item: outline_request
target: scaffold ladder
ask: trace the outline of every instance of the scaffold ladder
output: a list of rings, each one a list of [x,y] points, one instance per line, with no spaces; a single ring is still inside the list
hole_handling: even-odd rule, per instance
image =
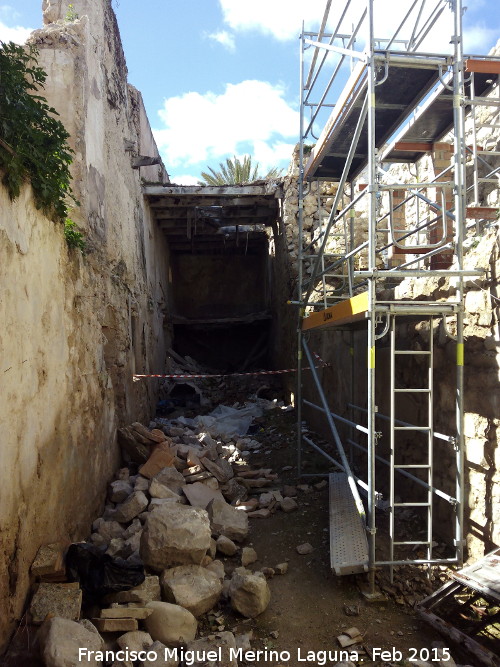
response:
[[[400,559],[394,558],[397,547],[425,548],[426,560],[431,562],[433,535],[432,527],[433,513],[433,440],[434,436],[433,417],[433,329],[434,317],[428,318],[429,332],[428,350],[402,349],[397,347],[396,332],[396,316],[392,314],[390,326],[390,474],[389,510],[390,514],[390,562],[395,563]],[[403,509],[422,508],[425,516],[424,529],[426,539],[399,539],[396,533],[396,511]],[[397,360],[402,358],[406,362],[417,357],[425,359],[427,372],[426,387],[399,387],[397,373]],[[426,418],[419,425],[401,425],[401,420],[397,415],[398,407],[397,402],[398,396],[410,396],[423,395],[427,397]],[[399,472],[406,473],[410,472],[420,480],[426,491],[421,501],[405,500],[396,492],[395,473]],[[401,458],[400,436],[413,433],[416,445],[411,447],[412,461]],[[390,566],[391,582],[393,575],[393,566]],[[408,447],[405,442],[406,452]]]

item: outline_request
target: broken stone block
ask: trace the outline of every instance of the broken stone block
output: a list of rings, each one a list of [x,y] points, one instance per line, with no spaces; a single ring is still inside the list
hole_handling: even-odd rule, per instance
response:
[[[118,441],[123,451],[130,460],[137,463],[142,463],[146,462],[150,454],[150,447],[140,442],[135,438],[131,429],[124,427],[117,430]]]
[[[125,606],[116,606],[105,609],[101,609],[100,618],[114,619],[133,618],[138,620],[142,620],[148,617],[153,612],[145,607]]]
[[[134,618],[93,618],[92,622],[96,627],[99,632],[128,632],[138,630],[138,621]]]
[[[234,473],[230,464],[224,459],[218,458],[216,462],[211,461],[209,457],[204,457],[200,460],[202,464],[219,482],[224,483],[233,477],[234,477]]]
[[[161,642],[168,646],[177,647],[195,639],[198,624],[196,618],[186,609],[178,605],[172,604],[165,602],[154,602],[148,603],[147,608],[154,611],[144,622],[145,627],[153,639]]]
[[[231,580],[229,591],[229,595],[231,602],[231,606],[237,611],[248,618],[253,618],[264,612],[270,601],[270,591],[266,580],[262,573],[255,573],[245,572],[242,568],[235,571]]]
[[[180,495],[186,483],[183,475],[174,467],[168,466],[157,472],[155,476],[156,481],[163,485],[168,487],[172,491]]]
[[[175,457],[170,448],[170,447],[167,441],[156,444],[152,449],[151,454],[145,464],[139,469],[139,473],[146,478],[151,479],[164,468],[173,466]]]
[[[119,637],[116,641],[120,649],[138,652],[148,648],[153,643],[153,639],[149,633],[142,631],[131,631]]]
[[[135,491],[139,491],[148,492],[149,490],[150,484],[150,480],[146,478],[141,475],[137,475],[136,479],[134,483],[134,489]]]
[[[132,522],[130,526],[123,532],[123,539],[127,540],[135,534],[136,534],[142,531],[142,525],[139,519],[135,518]]]
[[[124,502],[117,506],[113,515],[114,520],[120,523],[127,523],[131,521],[143,511],[148,505],[149,501],[142,491],[134,491]]]
[[[259,504],[261,508],[263,508],[267,507],[272,503],[273,503],[275,499],[273,493],[271,492],[268,492],[260,494],[259,499]]]
[[[147,647],[148,654],[152,657],[156,654],[156,659],[152,660],[147,659],[141,663],[143,667],[178,667],[178,662],[175,658],[171,658],[165,659],[165,650],[166,646],[162,642],[156,641],[154,643]]]
[[[104,600],[106,604],[120,603],[138,603],[145,606],[148,602],[162,599],[161,598],[161,591],[159,579],[158,575],[146,575],[144,582],[138,586],[128,590],[110,594],[105,597]]]
[[[317,490],[321,490],[325,488],[328,484],[329,483],[325,480],[323,480],[319,482],[314,484],[314,488]]]
[[[53,544],[43,545],[39,548],[31,567],[31,574],[36,577],[42,577],[48,575],[54,576],[59,575],[63,575],[65,572],[64,559],[64,552],[65,548],[63,544],[59,543],[51,543]]]
[[[150,485],[149,492],[152,498],[168,498],[176,500],[180,499],[178,494],[167,486],[158,481],[159,479],[153,478]]]
[[[220,578],[213,572],[203,567],[196,565],[185,565],[166,570],[161,574],[160,581],[164,599],[169,602],[177,604],[188,610],[196,617],[200,616],[213,608],[220,598],[222,590],[222,584]]]
[[[110,542],[108,547],[105,553],[112,557],[118,556],[122,558],[127,558],[132,554],[133,550],[129,547],[125,547],[125,540],[118,538],[113,538]]]
[[[124,529],[116,520],[108,521],[94,522],[94,525],[98,523],[98,527],[96,528],[96,532],[103,537],[107,544],[114,538],[119,538],[123,537]]]
[[[292,512],[298,508],[298,504],[297,503],[293,498],[289,497],[285,497],[279,504],[279,508],[286,513]]]
[[[109,498],[111,502],[116,503],[121,503],[129,497],[133,491],[132,485],[127,481],[119,480],[111,482],[109,490]]]
[[[210,546],[208,554],[213,559],[215,558],[217,549],[216,541],[212,538],[211,538],[210,542]]]
[[[305,544],[298,545],[296,548],[297,553],[301,555],[306,555],[311,553],[314,549],[311,544],[307,543],[303,543]]]
[[[254,511],[248,512],[246,516],[254,518],[264,519],[268,518],[271,514],[271,512],[268,508],[265,508]]]
[[[138,434],[144,438],[148,441],[152,442],[159,443],[167,439],[164,433],[155,428],[152,432],[139,422],[135,422],[130,425],[130,427],[133,431]]]
[[[283,490],[283,496],[288,497],[293,497],[297,495],[297,490],[296,486],[284,485]]]
[[[33,623],[38,625],[43,623],[48,614],[66,619],[75,620],[79,619],[80,615],[82,600],[82,592],[79,587],[79,583],[73,584],[40,583],[36,591],[33,596],[30,607],[30,612]]]
[[[181,488],[187,498],[191,506],[198,507],[205,509],[211,501],[217,498],[223,500],[224,499],[220,491],[211,489],[199,481],[191,484],[187,484]]]
[[[214,490],[218,490],[220,486],[218,481],[215,478],[210,476],[202,480],[201,479],[201,483],[209,488]]]
[[[66,667],[81,664],[79,649],[85,648],[90,652],[102,651],[103,645],[103,640],[97,632],[90,631],[81,624],[68,619],[57,617],[53,617],[44,622],[38,633],[37,637],[44,662],[47,667]],[[101,663],[89,652],[89,657],[85,659],[85,664],[91,667],[100,667]]]
[[[210,547],[211,531],[207,513],[202,509],[185,506],[175,503],[169,503],[162,506],[157,507],[148,516],[141,538],[140,554],[146,566],[158,571],[177,565],[200,563]]]
[[[241,563],[243,567],[244,567],[257,561],[258,557],[257,553],[254,548],[248,547],[244,547],[242,550],[241,559]]]
[[[230,556],[234,555],[238,551],[238,547],[232,540],[222,535],[217,538],[216,545],[217,551],[225,555]]]
[[[245,539],[248,533],[248,517],[245,512],[230,505],[223,500],[218,499],[214,499],[208,506],[207,510],[209,515],[212,532],[218,536],[222,535],[236,541],[241,541]]]
[[[235,637],[232,632],[224,631],[216,634],[211,638],[205,637],[188,643],[187,650],[194,651],[194,655],[199,658],[193,663],[193,667],[237,667],[238,663],[235,657],[236,643]],[[221,659],[214,662],[208,661],[208,655],[209,651],[214,651],[218,652],[220,649]]]
[[[244,511],[246,512],[250,512],[254,511],[258,508],[259,504],[257,498],[252,498],[248,500],[243,502],[237,502],[236,505],[239,509]]]
[[[237,478],[234,477],[222,486],[221,490],[226,499],[233,504],[235,504],[239,501],[246,499],[248,494],[245,486],[238,481]]]

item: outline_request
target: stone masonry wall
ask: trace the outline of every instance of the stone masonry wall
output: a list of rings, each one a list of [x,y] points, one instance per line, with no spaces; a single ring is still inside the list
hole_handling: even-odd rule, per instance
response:
[[[66,3],[44,2],[46,26],[30,38],[40,51],[39,63],[49,72],[44,95],[56,109],[71,136],[75,157],[72,167],[75,194],[81,203],[70,215],[87,236],[88,253],[84,256],[66,246],[61,225],[56,225],[34,208],[30,186],[26,184],[17,200],[11,203],[5,190],[0,187],[0,270],[2,286],[0,347],[2,352],[0,419],[2,434],[0,481],[0,651],[23,612],[29,585],[29,568],[40,544],[62,540],[73,541],[83,538],[105,495],[106,486],[119,462],[115,435],[117,426],[150,417],[157,396],[154,382],[132,382],[132,374],[165,368],[167,341],[163,332],[163,316],[169,301],[168,249],[164,236],[154,222],[141,194],[141,179],[164,182],[168,178],[161,165],[133,170],[131,161],[136,154],[158,156],[139,93],[127,84],[127,72],[111,0],[72,0],[78,20],[65,22]]]

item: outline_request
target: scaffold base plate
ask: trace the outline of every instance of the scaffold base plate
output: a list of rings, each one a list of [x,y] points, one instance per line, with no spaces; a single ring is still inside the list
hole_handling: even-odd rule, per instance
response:
[[[368,544],[365,526],[357,508],[348,483],[348,476],[344,473],[331,473],[329,477],[330,505],[330,555],[331,567],[336,575],[356,574],[366,572],[368,568]]]

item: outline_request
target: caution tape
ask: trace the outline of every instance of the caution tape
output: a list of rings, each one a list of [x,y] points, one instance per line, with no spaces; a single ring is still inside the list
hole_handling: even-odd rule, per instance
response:
[[[182,379],[202,379],[211,378],[234,377],[250,376],[269,375],[275,375],[296,372],[297,368],[288,369],[269,371],[260,371],[243,373],[215,374],[134,374],[132,379],[137,380],[144,378],[159,378]],[[313,353],[320,365],[314,368],[326,367],[330,365],[325,362],[315,353]],[[303,370],[310,370],[310,366],[302,369]]]

